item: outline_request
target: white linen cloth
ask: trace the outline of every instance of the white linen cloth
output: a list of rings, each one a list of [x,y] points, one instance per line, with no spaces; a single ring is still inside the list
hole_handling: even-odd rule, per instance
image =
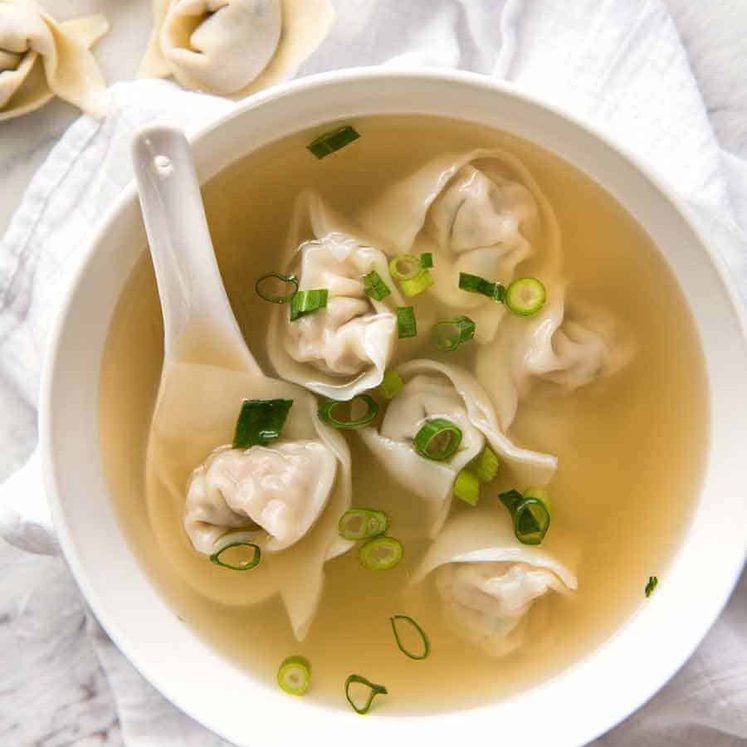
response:
[[[595,125],[644,160],[687,201],[700,225],[714,238],[747,297],[745,264],[747,217],[747,163],[721,149],[673,20],[661,0],[336,0],[337,22],[331,34],[298,74],[366,64],[457,67],[503,78]],[[34,445],[38,378],[47,332],[84,250],[92,227],[131,177],[128,141],[137,125],[164,116],[192,131],[232,106],[231,102],[180,91],[168,82],[142,81],[112,87],[113,110],[102,124],[83,116],[68,130],[33,180],[0,246],[0,409],[5,413],[0,428],[1,466],[13,467]],[[744,578],[731,603],[692,660],[654,700],[596,744],[606,747],[652,747],[660,745],[731,747],[747,742],[747,583]],[[164,701],[130,666],[92,619],[88,619],[88,638],[69,646],[70,668],[90,654],[93,646],[114,697],[123,742],[130,747],[210,746],[224,744]],[[44,497],[36,488],[37,465],[32,462],[0,489],[0,535],[32,553],[57,551]],[[54,602],[43,602],[49,615],[60,609],[80,609],[75,588],[62,568],[55,567]],[[43,656],[23,678],[41,677],[49,688],[63,675],[46,670]],[[730,122],[730,135],[737,141],[739,123]]]

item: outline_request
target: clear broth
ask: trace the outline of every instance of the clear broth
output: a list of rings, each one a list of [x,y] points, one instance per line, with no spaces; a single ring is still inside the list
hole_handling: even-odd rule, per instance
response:
[[[275,248],[282,246],[295,197],[305,187],[317,188],[336,209],[345,212],[372,198],[389,180],[448,150],[499,146],[517,155],[533,173],[557,213],[563,235],[564,265],[570,293],[609,309],[628,326],[636,340],[637,356],[625,370],[612,378],[563,397],[541,393],[522,404],[511,434],[518,443],[559,455],[560,468],[550,487],[555,509],[551,535],[575,538],[581,550],[578,593],[569,600],[556,595],[543,601],[547,627],[514,655],[493,661],[443,627],[434,598],[425,598],[417,616],[434,643],[431,656],[421,663],[409,660],[394,647],[387,617],[409,609],[397,595],[421,552],[409,548],[404,564],[386,574],[362,570],[353,552],[327,564],[322,604],[306,641],[296,642],[279,599],[250,608],[233,608],[208,601],[190,589],[160,556],[149,526],[144,489],[145,445],[162,363],[162,327],[155,280],[146,254],[128,279],[112,323],[101,370],[100,417],[102,452],[118,515],[131,547],[179,617],[224,654],[272,686],[277,665],[288,654],[302,653],[314,663],[312,697],[346,709],[342,685],[348,673],[359,672],[389,687],[386,712],[421,712],[469,707],[526,688],[557,673],[602,643],[643,604],[646,578],[655,573],[666,583],[666,568],[686,526],[699,489],[706,450],[707,413],[704,364],[694,326],[675,279],[645,233],[605,191],[561,159],[525,141],[500,132],[443,119],[419,117],[373,117],[354,122],[362,138],[337,155],[318,162],[304,148],[310,137],[304,133],[278,142],[242,160],[212,179],[203,190],[212,236],[227,291],[250,348],[269,372],[263,349],[269,309],[252,291],[256,277],[277,269]],[[349,439],[354,461],[354,504],[374,505],[394,488],[405,502],[409,497],[382,474],[354,436]]]

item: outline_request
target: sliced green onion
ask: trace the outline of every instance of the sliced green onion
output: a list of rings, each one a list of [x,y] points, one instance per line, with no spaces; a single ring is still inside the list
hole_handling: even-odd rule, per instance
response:
[[[262,299],[273,303],[280,304],[289,303],[292,299],[298,290],[298,279],[293,275],[285,275],[277,273],[269,273],[259,278],[255,284],[255,291]],[[285,293],[280,294],[271,292],[271,288],[278,285],[278,281],[287,289]]]
[[[429,269],[434,266],[433,259],[433,254],[429,252],[427,253],[421,253],[420,258],[421,267],[425,269]]]
[[[259,546],[255,544],[246,542],[233,542],[226,545],[209,557],[210,562],[218,566],[238,571],[245,571],[253,569],[259,565],[261,557],[261,551]],[[237,550],[237,548],[249,548],[253,551],[250,558],[245,557],[246,553]]]
[[[421,258],[415,255],[409,254],[402,254],[396,256],[390,260],[389,265],[390,274],[396,281],[410,280],[414,279],[420,275],[424,269],[421,263]]]
[[[404,384],[401,376],[395,370],[387,370],[384,374],[382,381],[378,388],[379,394],[387,400],[391,400],[399,394],[403,388]]]
[[[530,316],[538,312],[543,306],[546,300],[546,290],[543,284],[538,279],[531,277],[516,279],[506,288],[504,303],[512,313],[522,316]]]
[[[468,292],[480,294],[490,298],[495,298],[496,284],[479,276],[466,273],[460,271],[459,278],[459,288]]]
[[[550,498],[546,490],[542,488],[530,488],[523,491],[524,498],[534,498],[544,503],[548,511],[552,511],[552,506]]]
[[[460,345],[473,339],[475,332],[475,322],[467,316],[460,316],[454,318],[440,321],[433,326],[430,335],[431,342],[441,351],[448,352],[455,350]]]
[[[311,678],[311,666],[309,661],[305,657],[298,655],[294,655],[286,658],[281,664],[277,673],[277,682],[281,689],[285,692],[292,695],[299,696],[305,694],[309,689]]]
[[[645,594],[646,598],[650,597],[658,585],[659,581],[658,576],[649,576],[645,589]]]
[[[462,436],[462,430],[449,420],[442,418],[434,418],[426,421],[416,434],[414,440],[414,448],[421,456],[434,461],[444,461],[452,457],[461,444]]]
[[[358,429],[370,424],[376,417],[379,407],[378,403],[368,394],[359,394],[349,401],[341,401],[328,399],[321,402],[318,407],[318,415],[324,423],[338,429]],[[365,404],[366,409],[360,417],[353,418],[353,411],[358,402]],[[348,409],[349,419],[341,419],[335,414],[341,408]]]
[[[416,660],[421,660],[426,659],[430,652],[430,642],[428,636],[419,624],[412,618],[406,615],[400,614],[395,614],[389,618],[397,646],[401,652],[411,659]],[[409,624],[417,633],[421,639],[422,651],[418,652],[409,651],[403,644],[401,638],[397,625],[403,622]]]
[[[372,270],[363,277],[364,290],[367,295],[375,300],[380,301],[390,295],[391,291],[376,270]]]
[[[296,292],[292,298],[290,304],[290,320],[293,321],[326,307],[328,299],[328,289],[310,289]]]
[[[334,130],[324,133],[312,141],[307,147],[310,152],[319,159],[323,158],[353,142],[361,136],[352,126],[347,125]]]
[[[500,463],[499,458],[489,446],[485,446],[478,456],[470,463],[469,467],[476,475],[481,483],[488,483],[495,479]]]
[[[401,254],[390,260],[389,265],[390,274],[398,282],[403,293],[410,298],[423,292],[435,282],[428,269],[423,268],[421,257],[410,254]]]
[[[422,270],[418,276],[412,279],[399,281],[399,284],[402,291],[407,297],[413,297],[423,292],[433,285],[434,281],[432,276],[428,270]]]
[[[512,490],[500,494],[499,498],[508,509],[511,514],[516,538],[523,544],[532,545],[539,545],[545,537],[550,524],[550,512],[544,502],[537,498],[524,496],[518,491]]]
[[[417,326],[414,308],[410,305],[405,307],[396,307],[395,312],[397,320],[398,332],[398,337],[401,339],[413,337],[417,336]]]
[[[496,282],[494,291],[493,298],[497,301],[501,303],[505,303],[506,288],[500,283]]]
[[[360,675],[352,674],[346,679],[345,686],[345,690],[346,698],[351,706],[358,714],[363,715],[368,713],[376,696],[388,694],[387,688],[382,685],[374,683]],[[366,686],[369,690],[367,698],[361,706],[355,701],[351,692],[351,685],[358,684]]]
[[[403,557],[404,551],[402,544],[396,539],[391,537],[375,537],[377,538],[371,539],[361,546],[358,553],[361,564],[368,570],[387,570],[392,568],[399,564]]]
[[[377,537],[385,533],[388,527],[389,521],[387,514],[380,510],[367,508],[351,508],[343,514],[338,523],[338,532],[343,538],[355,541]]]
[[[236,423],[233,441],[233,448],[245,449],[255,445],[263,445],[280,437],[293,400],[277,399],[270,400],[244,400]]]
[[[453,486],[454,495],[471,506],[475,506],[479,500],[480,494],[480,481],[477,475],[469,468],[463,468],[458,473]]]

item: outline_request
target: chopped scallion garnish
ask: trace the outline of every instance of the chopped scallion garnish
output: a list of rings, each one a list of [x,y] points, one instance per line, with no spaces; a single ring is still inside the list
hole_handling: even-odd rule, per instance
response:
[[[323,422],[337,429],[358,429],[370,424],[376,417],[379,407],[377,402],[368,394],[358,394],[350,402],[327,399],[321,402],[318,407],[318,415]],[[362,414],[356,417],[354,413],[359,403],[363,403],[366,408]],[[349,415],[347,419],[342,419],[335,414],[346,407]]]
[[[307,147],[310,152],[319,159],[323,158],[353,142],[361,136],[351,125],[347,125],[328,132],[324,133],[312,141]]]
[[[289,303],[292,299],[298,290],[298,279],[293,275],[285,275],[277,273],[269,273],[259,278],[255,284],[255,291],[262,299],[273,303],[280,304]]]
[[[481,483],[488,483],[495,479],[500,463],[499,458],[490,447],[486,445],[477,457],[470,463],[469,467],[476,475]]]
[[[659,581],[658,576],[649,576],[645,589],[645,595],[647,598],[650,597],[658,585]]]
[[[511,490],[498,495],[501,501],[509,511],[513,521],[515,536],[522,544],[539,545],[545,537],[550,524],[550,515],[549,508],[543,500],[535,497],[526,497],[516,490]]]
[[[538,312],[543,306],[546,300],[546,290],[543,284],[538,279],[531,277],[516,279],[509,285],[505,292],[504,302],[507,308],[513,313],[520,316],[530,316]]]
[[[297,291],[293,296],[290,303],[290,320],[293,321],[326,307],[328,299],[328,289],[312,289]]]
[[[343,514],[338,523],[338,532],[343,538],[354,541],[378,537],[386,532],[389,522],[387,514],[380,510],[367,508],[351,508]]]
[[[475,324],[473,320],[466,316],[460,316],[454,318],[440,321],[433,326],[430,334],[430,338],[435,347],[440,350],[445,352],[449,352],[454,350],[462,344],[473,339],[475,332]]]
[[[429,252],[428,253],[424,253],[420,255],[421,267],[425,269],[429,269],[434,266],[433,259],[433,254]]]
[[[259,546],[255,544],[246,542],[230,542],[209,557],[210,561],[214,564],[229,569],[239,571],[245,571],[253,569],[259,565],[261,558],[261,551]],[[247,558],[246,547],[251,551],[251,555]]]
[[[361,564],[368,570],[387,570],[396,566],[403,559],[404,551],[402,544],[396,539],[391,537],[381,536],[370,540],[361,546],[358,553]]]
[[[459,288],[468,292],[480,294],[490,298],[494,298],[496,284],[479,276],[467,273],[460,272],[459,277]]]
[[[311,666],[309,660],[302,656],[297,655],[288,657],[281,663],[277,673],[277,682],[281,689],[285,692],[292,695],[299,696],[305,694],[309,689],[311,678]]]
[[[423,267],[421,257],[410,254],[401,254],[390,260],[389,265],[390,274],[398,282],[403,293],[410,298],[425,291],[434,282],[429,270]]]
[[[480,481],[477,475],[469,468],[463,468],[458,473],[453,486],[454,495],[471,506],[475,506],[479,500],[480,494]]]
[[[376,696],[388,694],[387,688],[382,685],[374,683],[360,675],[352,674],[346,679],[345,686],[345,691],[346,697],[350,705],[358,714],[363,715],[368,713]],[[369,689],[366,699],[361,703],[357,702],[352,691],[352,686],[357,684],[362,685]]]
[[[411,659],[416,660],[423,660],[430,654],[430,642],[428,636],[419,624],[411,617],[401,614],[395,614],[389,618],[397,646],[401,652]],[[402,623],[406,623],[414,629],[420,638],[422,650],[415,652],[408,650],[403,644],[398,627]]]
[[[442,418],[432,418],[424,423],[418,431],[414,439],[414,447],[418,454],[433,461],[444,461],[452,457],[459,447],[462,439],[462,430],[449,420]]]
[[[382,381],[378,388],[379,394],[387,400],[391,400],[401,392],[404,385],[402,378],[396,371],[390,369],[390,370],[385,371]]]
[[[400,339],[409,338],[417,336],[417,326],[414,308],[410,305],[405,307],[397,307],[395,311],[398,329],[398,336]]]
[[[263,445],[280,437],[293,400],[277,399],[270,400],[244,400],[236,423],[233,441],[233,448],[246,449],[255,445]]]
[[[390,295],[391,291],[376,270],[372,270],[363,277],[364,290],[367,295],[375,300],[380,301]]]

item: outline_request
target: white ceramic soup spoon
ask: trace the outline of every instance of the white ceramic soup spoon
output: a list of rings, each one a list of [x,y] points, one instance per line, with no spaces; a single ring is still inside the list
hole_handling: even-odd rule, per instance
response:
[[[296,638],[304,638],[321,596],[324,563],[352,546],[337,534],[337,521],[350,505],[350,455],[342,435],[318,420],[316,400],[303,388],[264,375],[244,341],[221,280],[187,140],[179,129],[158,125],[141,130],[133,143],[133,158],[140,199],[164,317],[164,363],[150,432],[146,460],[146,489],[149,518],[157,551],[194,590],[227,605],[251,605],[276,594],[282,595]],[[231,448],[238,416],[245,400],[293,400],[279,439]],[[246,572],[211,563],[208,557],[234,541],[252,541],[261,551],[260,564]],[[226,455],[221,485],[211,485],[209,467]],[[270,495],[267,486],[274,481],[286,485],[283,495]],[[236,485],[238,505],[228,500],[226,482]],[[298,460],[309,464],[306,475],[298,476]],[[250,491],[242,491],[242,481],[254,482]],[[243,502],[246,492],[251,493],[254,503]],[[328,480],[322,489],[324,463]],[[247,292],[253,292],[252,282],[247,278]]]

